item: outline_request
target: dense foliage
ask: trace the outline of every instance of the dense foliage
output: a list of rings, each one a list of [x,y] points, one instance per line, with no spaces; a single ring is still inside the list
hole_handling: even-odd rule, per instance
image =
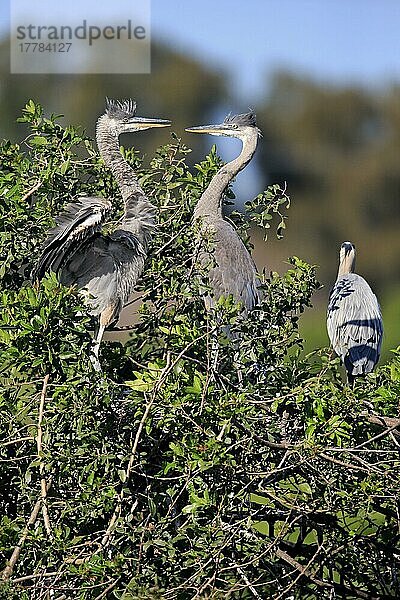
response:
[[[104,372],[94,373],[89,359],[91,322],[76,291],[61,287],[52,273],[37,287],[27,279],[53,217],[65,202],[81,194],[112,197],[117,215],[121,208],[116,185],[88,138],[80,130],[43,117],[41,108],[30,101],[22,115],[32,132],[21,145],[5,142],[1,149],[1,201],[0,441],[0,549],[3,569],[0,598],[9,599],[194,598],[397,598],[400,594],[398,577],[399,507],[399,430],[400,354],[351,390],[342,384],[339,363],[326,348],[304,357],[297,322],[317,286],[315,268],[294,257],[286,274],[264,273],[262,304],[245,320],[229,298],[219,303],[214,315],[206,315],[202,295],[208,290],[196,258],[199,248],[191,221],[193,206],[221,163],[213,150],[194,170],[188,167],[188,150],[178,139],[159,149],[146,170],[134,150],[124,152],[140,174],[141,184],[159,208],[159,225],[139,288],[140,319],[124,347],[119,342],[103,342],[100,356]],[[275,219],[278,235],[283,231],[288,200],[285,191],[274,185],[247,206],[247,217],[231,214],[247,243],[250,220],[265,228]],[[228,325],[234,336],[230,342],[224,334]]]

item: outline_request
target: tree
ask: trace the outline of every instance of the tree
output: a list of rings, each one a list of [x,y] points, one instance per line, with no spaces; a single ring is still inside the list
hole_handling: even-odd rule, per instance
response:
[[[206,278],[195,258],[199,248],[191,222],[193,206],[221,163],[214,150],[192,171],[187,164],[188,150],[177,138],[157,151],[146,170],[135,151],[124,152],[141,173],[141,182],[159,208],[159,228],[141,281],[140,320],[125,347],[115,341],[102,345],[103,374],[94,372],[89,358],[90,320],[76,290],[61,287],[52,273],[37,287],[26,279],[53,216],[67,200],[81,194],[117,196],[116,185],[85,134],[74,127],[62,127],[54,117],[44,119],[41,108],[30,100],[22,114],[32,133],[22,145],[5,142],[1,148],[2,247],[0,345],[1,460],[0,464],[2,580],[0,598],[48,598],[183,598],[396,598],[400,594],[397,577],[398,511],[398,441],[400,420],[395,417],[400,385],[400,351],[394,360],[351,390],[342,386],[338,362],[326,349],[303,356],[297,320],[318,285],[313,267],[294,257],[286,274],[264,274],[262,304],[245,320],[231,298],[220,301],[214,314],[205,313]],[[285,223],[288,196],[274,185],[246,206],[247,218],[232,214],[246,242],[250,220],[267,227],[275,215],[279,234]],[[236,334],[230,342],[223,333],[226,324]]]
[[[399,143],[398,88],[379,89],[374,92],[355,86],[330,85],[283,71],[275,74],[270,85],[270,92],[258,112],[259,120],[267,141],[261,147],[263,167],[273,181],[287,181],[296,200],[291,217],[296,219],[296,230],[291,233],[289,244],[293,247],[301,246],[305,254],[320,263],[322,281],[331,281],[335,271],[334,253],[343,241],[350,238],[362,251],[359,264],[367,279],[383,290],[394,287],[393,281],[398,275],[398,256],[400,248],[397,232],[399,227],[398,194],[400,180],[397,157],[400,149]]]
[[[152,42],[152,69],[151,76],[144,74],[95,74],[87,76],[80,75],[10,74],[10,39],[4,39],[0,44],[0,75],[2,83],[2,93],[0,97],[0,108],[2,117],[0,125],[0,136],[14,139],[21,136],[21,126],[16,131],[16,120],[21,106],[25,103],[28,89],[31,95],[46,105],[48,111],[63,112],[72,123],[77,121],[94,135],[93,114],[97,114],[103,107],[105,96],[122,99],[131,97],[136,100],[139,108],[139,114],[173,118],[173,125],[179,132],[189,125],[206,122],[210,113],[219,102],[227,96],[225,74],[181,53],[174,51],[171,47],[161,43]],[[151,154],[153,146],[162,143],[163,135],[154,130],[149,136],[145,133],[135,140],[142,152]],[[119,46],[119,53],[131,53],[130,44],[125,45],[122,40]],[[97,60],[101,64],[103,55],[98,51]]]

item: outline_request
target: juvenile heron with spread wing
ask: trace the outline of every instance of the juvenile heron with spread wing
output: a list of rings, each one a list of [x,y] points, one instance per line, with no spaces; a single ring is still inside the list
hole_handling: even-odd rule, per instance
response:
[[[123,307],[127,302],[143,269],[152,233],[156,226],[156,208],[145,195],[132,168],[120,153],[119,136],[124,133],[142,131],[150,128],[170,126],[170,121],[136,116],[136,103],[132,100],[119,101],[106,99],[106,112],[97,120],[96,139],[104,163],[109,167],[119,186],[124,203],[124,213],[116,228],[109,236],[101,232],[102,225],[111,211],[112,206],[108,199],[97,197],[82,197],[69,204],[56,220],[56,227],[50,231],[43,247],[41,256],[33,272],[33,278],[41,279],[47,271],[55,271],[65,286],[75,285],[84,292],[91,313],[99,318],[93,350],[95,358],[94,364],[96,369],[101,370],[98,359],[99,347],[106,327],[116,322]]]

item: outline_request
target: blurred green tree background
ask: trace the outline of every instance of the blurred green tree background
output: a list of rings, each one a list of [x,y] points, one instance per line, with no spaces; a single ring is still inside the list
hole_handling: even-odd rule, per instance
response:
[[[400,293],[399,271],[400,239],[399,235],[400,155],[400,85],[394,85],[368,90],[352,85],[326,84],[287,70],[277,70],[273,76],[265,79],[265,94],[255,108],[263,135],[256,160],[257,168],[243,176],[243,184],[237,200],[239,206],[251,198],[245,188],[250,176],[256,177],[260,190],[270,183],[286,183],[293,203],[287,233],[283,240],[262,240],[261,232],[254,230],[255,256],[259,269],[285,271],[287,257],[295,254],[318,266],[318,276],[324,288],[315,295],[313,312],[304,314],[302,329],[306,350],[329,344],[325,329],[325,311],[329,290],[336,278],[337,256],[340,243],[351,240],[358,248],[357,271],[368,279],[381,302],[385,324],[383,360],[389,359],[389,349],[397,346]],[[15,120],[29,97],[43,104],[49,112],[65,114],[66,122],[79,122],[93,137],[95,121],[104,104],[104,97],[135,97],[141,114],[173,119],[173,130],[186,141],[185,126],[200,124],[219,118],[231,110],[246,110],[233,90],[228,74],[160,43],[152,44],[152,75],[9,75],[8,39],[3,39],[0,50],[0,136],[14,140],[22,139],[27,132]],[[147,155],[162,142],[154,131],[151,136],[144,135],[134,141],[136,147]],[[194,149],[192,156],[193,164],[211,146],[212,140],[195,138],[189,142]]]

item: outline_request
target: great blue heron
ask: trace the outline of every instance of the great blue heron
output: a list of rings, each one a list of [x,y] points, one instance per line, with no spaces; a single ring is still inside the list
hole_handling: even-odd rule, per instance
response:
[[[156,209],[148,199],[140,186],[132,168],[122,156],[119,145],[119,136],[124,133],[140,131],[151,128],[169,126],[171,121],[136,116],[136,103],[132,100],[119,101],[106,99],[106,112],[98,118],[96,130],[96,139],[102,158],[113,174],[119,186],[125,206],[124,214],[113,233],[106,235],[101,233],[102,224],[111,210],[111,204],[107,199],[94,197],[81,197],[69,204],[56,220],[57,225],[49,234],[44,244],[41,256],[33,273],[34,279],[40,279],[50,270],[57,273],[61,282],[66,286],[75,285],[84,291],[86,300],[92,314],[99,317],[93,350],[95,357],[94,365],[99,371],[98,353],[101,340],[106,327],[116,322],[123,307],[133,290],[143,268],[149,242],[156,223]]]
[[[226,189],[231,180],[250,162],[256,150],[260,132],[256,124],[256,117],[254,113],[248,113],[232,116],[227,116],[222,124],[186,128],[187,132],[239,138],[243,144],[240,156],[223,166],[212,179],[209,185],[200,198],[194,212],[194,220],[199,219],[201,226],[201,231],[212,239],[215,264],[209,269],[208,276],[212,297],[206,297],[206,308],[211,308],[220,297],[232,295],[236,302],[241,302],[244,312],[251,310],[260,300],[256,267],[249,252],[233,226],[223,218],[222,207],[222,200]],[[210,264],[210,257],[204,252],[200,259],[203,265]]]
[[[348,382],[352,386],[355,377],[365,375],[373,370],[379,359],[383,333],[383,326],[380,308],[377,298],[364,278],[354,273],[355,261],[355,246],[349,242],[345,242],[341,245],[338,275],[336,282],[330,294],[327,316],[327,330],[333,349],[340,356],[346,369]]]

